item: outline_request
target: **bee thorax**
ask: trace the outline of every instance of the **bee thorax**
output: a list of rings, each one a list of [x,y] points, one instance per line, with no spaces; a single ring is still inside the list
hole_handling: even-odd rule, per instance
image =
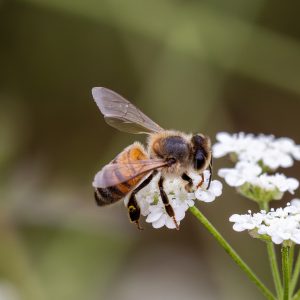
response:
[[[190,155],[191,151],[190,143],[182,136],[178,135],[168,135],[166,132],[164,136],[157,136],[153,137],[149,144],[150,148],[150,157],[162,158],[167,160],[169,159],[173,159],[177,162],[181,164],[187,164],[190,159]],[[167,168],[175,169],[178,167],[172,166]]]

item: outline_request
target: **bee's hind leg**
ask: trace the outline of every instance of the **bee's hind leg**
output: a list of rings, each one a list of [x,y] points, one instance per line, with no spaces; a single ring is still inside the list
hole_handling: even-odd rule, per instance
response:
[[[160,194],[162,200],[165,207],[167,213],[173,220],[175,224],[177,230],[179,230],[179,226],[176,220],[175,215],[173,208],[169,202],[169,200],[165,191],[164,190],[163,186],[164,178],[165,177],[161,176],[158,183]]]
[[[138,192],[149,184],[153,178],[153,176],[157,173],[154,171],[137,187],[132,191],[127,205],[129,217],[131,222],[136,224],[138,229],[141,230],[143,229],[140,225],[139,221],[140,217],[140,208],[138,204],[135,196]]]
[[[140,226],[139,222],[140,216],[140,208],[136,200],[135,194],[133,192],[130,196],[127,206],[128,210],[129,217],[131,222],[136,224],[138,229],[140,230],[144,229]]]

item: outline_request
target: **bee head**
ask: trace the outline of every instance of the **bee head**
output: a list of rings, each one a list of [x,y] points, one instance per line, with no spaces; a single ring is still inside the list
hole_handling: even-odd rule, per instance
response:
[[[205,170],[209,165],[211,157],[211,143],[210,138],[201,134],[197,134],[193,136],[192,135],[191,144],[192,142],[193,152],[193,166],[195,170]]]

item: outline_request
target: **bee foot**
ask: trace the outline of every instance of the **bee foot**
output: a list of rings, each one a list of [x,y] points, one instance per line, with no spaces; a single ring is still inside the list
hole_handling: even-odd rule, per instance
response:
[[[144,230],[143,226],[142,228],[139,222],[137,220],[135,223],[137,227],[137,229],[142,231],[143,230]]]
[[[175,218],[175,216],[172,217],[172,218],[176,227],[176,231],[177,230],[181,229],[179,228],[179,224],[177,222]]]

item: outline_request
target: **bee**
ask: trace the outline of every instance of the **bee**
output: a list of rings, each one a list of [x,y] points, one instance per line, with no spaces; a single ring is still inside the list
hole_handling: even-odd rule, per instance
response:
[[[135,195],[142,189],[149,184],[155,175],[159,173],[158,185],[161,198],[167,213],[173,220],[177,229],[179,229],[175,216],[174,211],[164,190],[164,181],[167,176],[180,177],[186,182],[185,188],[189,192],[193,185],[193,181],[188,175],[189,170],[197,171],[202,177],[202,181],[197,186],[201,186],[204,180],[203,172],[207,169],[211,170],[208,185],[209,189],[212,173],[212,165],[211,142],[209,137],[202,134],[186,134],[182,132],[174,130],[165,130],[153,121],[143,113],[135,106],[120,95],[113,91],[103,87],[94,87],[92,90],[92,95],[106,122],[111,126],[121,131],[137,134],[148,134],[147,148],[138,142],[135,142],[126,148],[96,174],[94,184],[95,189],[94,194],[96,202],[99,206],[105,206],[116,202],[128,195],[129,199],[127,205],[128,212],[130,221],[136,224],[138,229],[142,229],[139,222],[140,216],[140,208]]]

